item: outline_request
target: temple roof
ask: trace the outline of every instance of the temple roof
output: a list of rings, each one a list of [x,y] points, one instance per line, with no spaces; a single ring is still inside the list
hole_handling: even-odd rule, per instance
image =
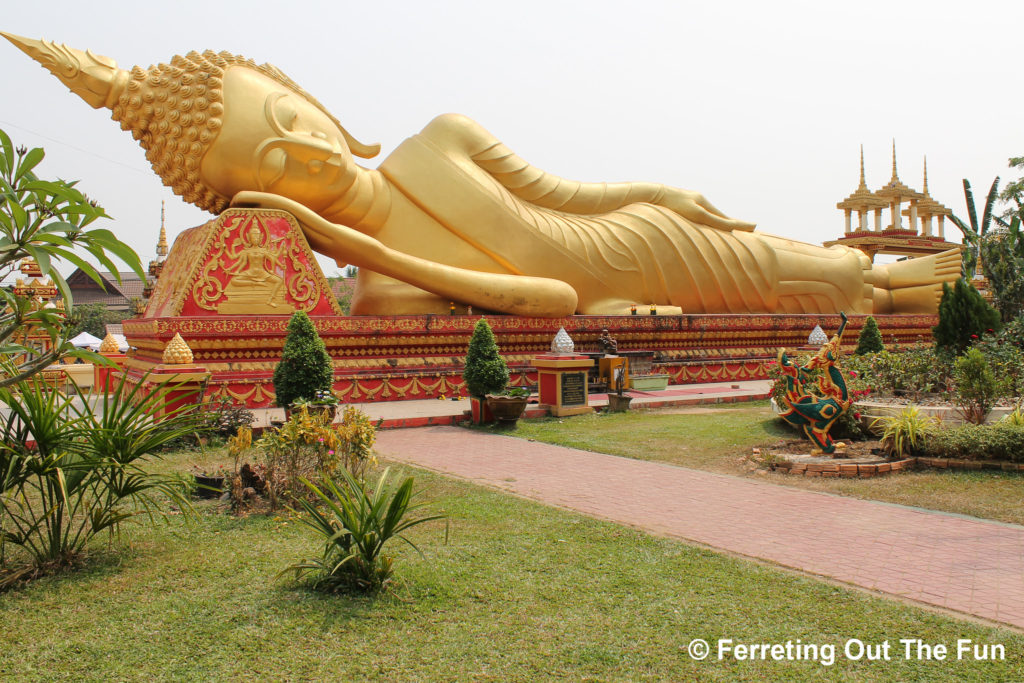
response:
[[[923,217],[943,215],[952,215],[952,211],[931,197],[928,190],[927,165],[927,160],[925,156],[924,163],[924,185],[922,194],[924,198],[918,202],[918,214]]]
[[[864,163],[863,146],[861,146],[860,169],[860,182],[856,190],[850,195],[836,205],[838,209],[864,211],[875,208],[885,208],[889,203],[879,198],[867,187],[864,168]]]
[[[916,191],[903,184],[898,177],[896,158],[895,142],[893,142],[892,161],[892,176],[889,182],[884,186],[875,192],[875,196],[896,199],[923,199],[926,195]]]

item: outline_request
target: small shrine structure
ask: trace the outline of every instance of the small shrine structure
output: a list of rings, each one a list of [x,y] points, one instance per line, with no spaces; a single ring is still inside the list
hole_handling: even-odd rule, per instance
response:
[[[953,212],[931,197],[928,188],[926,158],[924,164],[924,186],[921,192],[907,186],[898,178],[895,144],[893,142],[892,163],[892,177],[886,185],[873,192],[866,185],[863,148],[860,157],[860,182],[854,192],[835,206],[845,214],[845,233],[838,239],[824,242],[824,246],[843,245],[858,248],[872,259],[879,253],[913,257],[939,253],[954,248],[964,249],[962,244],[947,241],[945,237],[945,218]],[[883,213],[887,209],[889,214],[889,223],[883,227]],[[854,212],[857,216],[856,225],[853,220]],[[868,220],[873,213],[873,221]]]

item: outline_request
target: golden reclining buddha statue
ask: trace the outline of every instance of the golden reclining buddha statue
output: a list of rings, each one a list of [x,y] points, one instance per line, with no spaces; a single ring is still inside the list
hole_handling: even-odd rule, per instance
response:
[[[887,265],[874,265],[861,251],[841,246],[825,248],[755,231],[752,224],[726,217],[700,194],[654,183],[581,183],[563,179],[529,165],[474,121],[460,115],[441,115],[404,142],[373,171],[354,163],[353,156],[372,158],[380,147],[359,142],[315,99],[276,68],[223,52],[176,56],[167,64],[122,71],[111,59],[48,42],[2,34],[44,66],[93,107],[111,108],[115,119],[139,141],[158,176],[186,200],[215,214],[229,206],[277,208],[294,214],[315,251],[360,268],[352,304],[353,314],[448,313],[450,300],[490,312],[551,317],[578,314],[627,314],[632,304],[656,304],[660,313],[934,313],[944,283],[960,275],[959,250]]]

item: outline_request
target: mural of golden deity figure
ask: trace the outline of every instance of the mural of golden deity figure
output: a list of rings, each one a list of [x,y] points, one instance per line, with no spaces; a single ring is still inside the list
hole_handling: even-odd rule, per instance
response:
[[[217,306],[218,313],[227,314],[250,313],[291,313],[293,309],[284,296],[285,279],[275,271],[284,271],[282,256],[284,248],[283,239],[276,242],[265,234],[255,222],[239,235],[239,240],[224,253],[235,261],[229,265],[225,264],[225,272],[232,277],[224,289],[226,300]]]
[[[450,300],[482,310],[532,316],[628,313],[632,304],[657,304],[659,313],[930,313],[936,310],[942,283],[960,276],[959,251],[874,267],[860,251],[841,246],[825,248],[755,231],[753,224],[727,217],[700,194],[654,183],[582,183],[563,179],[529,165],[478,124],[463,116],[443,114],[400,145],[377,169],[363,168],[352,157],[375,157],[380,146],[359,143],[319,102],[275,68],[225,53],[193,53],[150,68],[118,69],[112,60],[52,43],[3,34],[94,107],[112,108],[114,118],[139,141],[158,176],[188,201],[216,213],[228,206],[280,208],[296,215],[312,247],[340,263],[360,266],[351,312],[358,314],[447,313]]]

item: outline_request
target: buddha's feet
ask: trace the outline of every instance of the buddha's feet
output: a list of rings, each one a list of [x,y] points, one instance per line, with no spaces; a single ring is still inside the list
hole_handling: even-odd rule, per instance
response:
[[[941,299],[943,283],[954,283],[961,276],[961,254],[958,248],[936,254],[877,266],[872,269],[874,313],[934,313]]]

